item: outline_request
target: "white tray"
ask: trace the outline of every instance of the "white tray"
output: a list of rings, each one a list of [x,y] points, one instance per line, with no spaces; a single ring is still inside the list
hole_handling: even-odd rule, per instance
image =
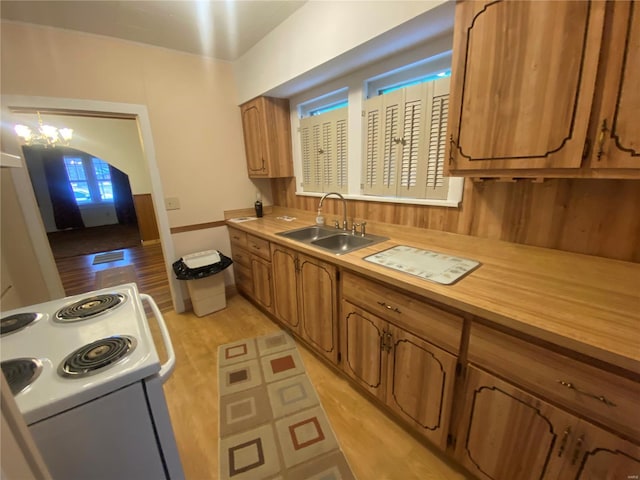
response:
[[[443,284],[452,284],[479,266],[480,262],[468,259],[442,254],[437,252],[400,245],[364,258],[366,261],[419,277],[423,279]]]

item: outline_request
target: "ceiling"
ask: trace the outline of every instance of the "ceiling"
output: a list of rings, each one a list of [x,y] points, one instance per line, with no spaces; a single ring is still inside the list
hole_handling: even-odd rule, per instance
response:
[[[0,5],[0,15],[2,19],[50,26],[118,38],[229,61],[235,60],[241,56],[273,29],[303,5],[307,1],[253,0],[223,0],[205,1],[182,0],[140,1],[136,0],[114,1],[93,0],[71,1],[62,0],[50,1],[1,0]]]

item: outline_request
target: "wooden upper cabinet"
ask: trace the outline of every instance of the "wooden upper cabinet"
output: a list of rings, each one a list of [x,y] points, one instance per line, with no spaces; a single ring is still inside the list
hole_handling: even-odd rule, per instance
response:
[[[605,3],[598,1],[463,1],[456,6],[447,161],[451,174],[471,175],[478,171],[574,168],[580,167],[586,147],[589,124],[593,101],[604,22]]]
[[[596,124],[597,132],[596,144],[592,150],[591,168],[640,168],[640,123],[637,116],[640,111],[640,90],[637,85],[640,80],[640,3],[636,1],[616,1],[607,4],[608,12],[604,40],[601,70],[600,74],[602,90]]]
[[[288,99],[283,99],[267,97],[259,97],[240,106],[241,112],[248,172],[249,177],[288,177],[293,176],[293,166],[291,144],[291,135],[289,105]]]

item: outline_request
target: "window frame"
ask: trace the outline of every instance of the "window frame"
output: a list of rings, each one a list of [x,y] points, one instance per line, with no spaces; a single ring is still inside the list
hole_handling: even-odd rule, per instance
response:
[[[105,180],[100,178],[96,170],[95,160],[109,166],[107,162],[97,157],[79,154],[70,154],[63,156],[69,184],[73,190],[76,203],[80,208],[101,205],[114,205],[113,193],[112,192],[111,199],[104,199],[101,184]],[[72,183],[78,183],[80,182],[86,184],[91,200],[84,202],[79,202],[75,196],[76,191],[73,187]],[[69,174],[69,167],[68,160],[72,162],[79,160],[82,166],[82,170],[85,178],[82,180],[72,180]],[[113,192],[113,183],[109,172],[109,180]]]
[[[443,66],[450,69],[452,65],[443,65],[441,60],[451,53],[453,41],[453,32],[447,32],[439,37],[407,51],[399,53],[347,75],[327,82],[291,97],[290,101],[291,107],[290,114],[291,130],[294,134],[292,140],[296,196],[321,197],[325,193],[309,192],[303,190],[302,162],[299,127],[300,123],[300,105],[310,104],[314,101],[329,98],[329,93],[341,90],[347,90],[349,111],[348,118],[348,192],[341,194],[347,199],[371,202],[416,205],[440,206],[458,208],[463,200],[464,177],[449,177],[449,193],[447,199],[425,199],[363,195],[361,178],[364,149],[363,121],[364,103],[368,94],[368,85],[373,85],[372,80],[378,80],[402,70],[406,70],[407,66],[415,64],[423,66],[430,63],[434,70],[442,71]]]

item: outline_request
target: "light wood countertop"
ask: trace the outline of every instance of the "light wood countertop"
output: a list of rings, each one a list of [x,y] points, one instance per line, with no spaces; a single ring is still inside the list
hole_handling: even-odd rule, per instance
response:
[[[315,217],[310,212],[274,207],[262,219],[240,223],[227,223],[233,227],[295,249],[315,257],[427,298],[623,369],[640,377],[640,264],[437,231],[377,223],[367,223],[367,233],[388,236],[390,240],[343,255],[336,255],[274,234],[314,224]],[[442,285],[365,261],[364,257],[398,245],[405,245],[468,258],[481,262],[481,266],[452,285]],[[284,215],[297,217],[293,222],[277,218]]]

